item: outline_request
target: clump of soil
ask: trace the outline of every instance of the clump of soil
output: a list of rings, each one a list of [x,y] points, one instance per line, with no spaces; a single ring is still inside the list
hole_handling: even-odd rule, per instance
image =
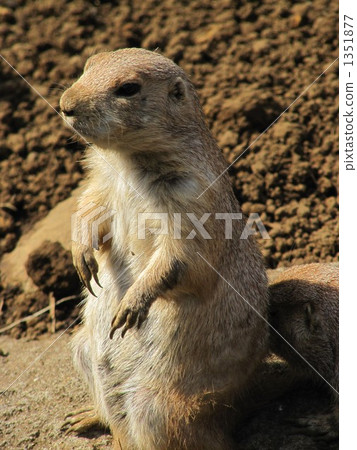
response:
[[[0,323],[6,326],[31,315],[44,308],[49,307],[51,295],[55,301],[62,300],[67,297],[71,297],[68,302],[64,302],[57,306],[55,314],[56,320],[56,329],[66,328],[74,322],[78,315],[78,311],[75,307],[80,299],[80,282],[72,261],[71,253],[65,250],[59,242],[44,241],[42,245],[30,254],[25,266],[28,274],[38,289],[32,292],[22,292],[20,288],[8,287],[0,294],[4,300]],[[52,318],[48,311],[28,322],[23,322],[9,331],[12,336],[17,337],[25,336],[32,337],[51,331]]]
[[[38,286],[43,292],[48,293],[52,292],[56,300],[70,295],[74,292],[78,292],[80,288],[80,282],[77,274],[72,262],[71,252],[65,250],[59,242],[51,242],[47,240],[39,248],[31,253],[25,265],[27,273],[31,278],[36,286]]]
[[[338,203],[337,196],[338,174],[338,76],[336,63],[307,90],[305,90],[338,56],[338,4],[329,0],[301,1],[286,0],[220,1],[127,0],[116,2],[49,0],[43,3],[32,0],[4,0],[0,9],[0,45],[3,55],[34,88],[29,87],[3,60],[0,64],[0,187],[0,255],[13,249],[22,233],[60,201],[67,197],[83,176],[80,161],[84,145],[66,129],[55,110],[62,91],[80,75],[87,58],[98,51],[137,46],[159,50],[184,68],[190,75],[198,90],[209,125],[231,167],[229,171],[236,195],[245,213],[258,212],[272,239],[259,239],[268,268],[301,263],[336,261],[338,256]],[[285,114],[261,136],[285,109]],[[0,296],[7,291],[8,287],[3,287]]]

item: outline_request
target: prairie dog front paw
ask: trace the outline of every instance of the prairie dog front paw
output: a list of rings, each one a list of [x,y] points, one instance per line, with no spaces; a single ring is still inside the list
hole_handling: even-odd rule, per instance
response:
[[[82,282],[87,288],[92,295],[96,296],[93,291],[90,282],[93,277],[98,286],[102,287],[99,281],[98,276],[98,264],[95,258],[93,249],[90,247],[76,242],[72,242],[72,253],[73,263]]]
[[[121,337],[123,338],[128,330],[135,326],[139,329],[142,324],[146,319],[148,315],[150,304],[143,301],[140,302],[135,300],[126,299],[126,297],[124,297],[112,321],[111,325],[110,338],[112,339],[114,334],[116,330],[122,327]]]

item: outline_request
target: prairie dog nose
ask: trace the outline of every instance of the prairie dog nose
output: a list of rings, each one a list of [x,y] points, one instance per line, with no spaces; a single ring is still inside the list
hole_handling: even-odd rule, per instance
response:
[[[76,112],[76,102],[69,90],[65,92],[64,93],[61,98],[59,104],[61,112],[67,117],[71,117],[75,116]]]
[[[61,108],[62,113],[66,116],[69,117],[71,117],[75,115],[75,110],[73,109],[68,110]]]

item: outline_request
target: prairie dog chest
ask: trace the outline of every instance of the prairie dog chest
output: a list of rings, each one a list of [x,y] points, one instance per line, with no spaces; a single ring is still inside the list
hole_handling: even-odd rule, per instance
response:
[[[150,229],[156,229],[160,227],[160,220],[153,218],[158,213],[162,214],[162,210],[155,205],[155,201],[151,201],[150,197],[147,193],[148,189],[145,185],[138,186],[137,180],[129,173],[126,172],[120,176],[115,177],[115,183],[107,187],[105,194],[105,200],[107,212],[109,219],[108,227],[109,233],[107,238],[109,237],[108,245],[109,251],[115,259],[120,258],[130,264],[132,260],[137,262],[139,254],[143,265],[151,256],[158,243],[158,235],[150,232]]]
[[[110,165],[98,160],[97,155],[93,155],[96,160],[96,189],[101,193],[107,209],[110,210],[110,243],[107,248],[115,259],[122,258],[129,262],[132,260],[137,261],[139,255],[143,267],[157,249],[173,236],[174,217],[181,214],[183,219],[187,221],[185,213],[192,208],[200,189],[199,183],[195,175],[181,169],[179,164],[167,163],[160,161],[160,155],[137,155],[131,156],[105,152],[105,157]]]

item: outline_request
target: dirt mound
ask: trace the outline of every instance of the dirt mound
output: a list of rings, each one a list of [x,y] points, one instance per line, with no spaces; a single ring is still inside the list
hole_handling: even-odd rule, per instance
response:
[[[44,292],[48,293],[52,292],[55,298],[58,299],[65,297],[73,293],[73,291],[78,291],[80,287],[80,282],[77,274],[72,262],[71,252],[65,250],[59,242],[51,242],[47,240],[43,242],[42,246],[30,254],[25,266],[28,274],[32,279],[35,285],[39,287]]]
[[[97,51],[136,46],[152,49],[156,48],[179,64],[190,74],[197,88],[210,126],[231,166],[229,170],[236,193],[245,213],[258,212],[273,239],[260,241],[268,268],[291,264],[337,260],[338,216],[337,191],[338,177],[337,140],[338,84],[337,65],[332,66],[264,135],[260,135],[338,56],[338,3],[325,0],[296,2],[292,0],[212,1],[130,0],[115,2],[49,0],[45,2],[18,0],[4,0],[0,9],[0,44],[3,56],[24,76],[37,92],[33,90],[2,60],[0,66],[0,187],[0,254],[12,250],[23,233],[59,202],[67,197],[83,176],[80,161],[83,145],[65,129],[59,116],[38,94],[42,95],[56,109],[61,92],[81,73],[86,58]],[[4,305],[0,325],[12,319],[5,312],[9,287],[2,286],[0,293]]]
[[[5,325],[9,326],[13,323],[34,314],[41,309],[48,307],[48,312],[35,317],[28,323],[23,321],[16,327],[9,329],[11,336],[18,337],[25,335],[29,337],[33,337],[51,330],[51,324],[53,319],[49,305],[52,298],[60,304],[56,309],[55,317],[56,321],[56,329],[66,328],[74,322],[79,312],[74,307],[79,303],[81,286],[78,276],[72,262],[71,252],[64,249],[60,243],[45,240],[39,248],[31,252],[25,264],[26,272],[38,289],[30,292],[24,292],[13,286],[9,286],[1,293],[4,300],[3,312]],[[67,297],[72,303],[63,302]]]

